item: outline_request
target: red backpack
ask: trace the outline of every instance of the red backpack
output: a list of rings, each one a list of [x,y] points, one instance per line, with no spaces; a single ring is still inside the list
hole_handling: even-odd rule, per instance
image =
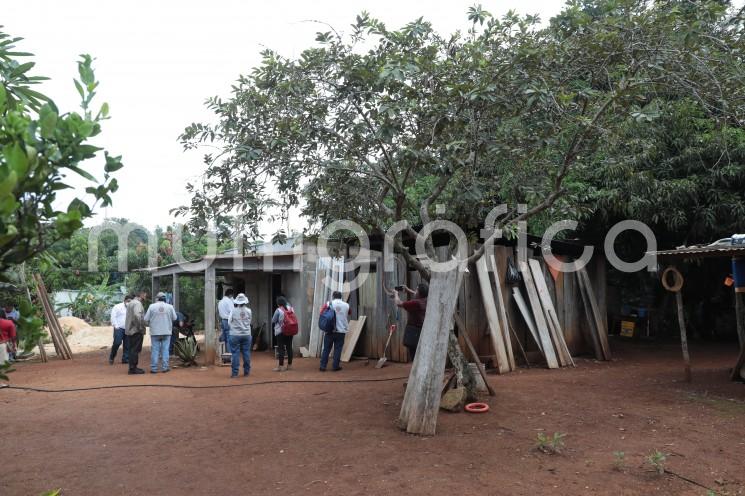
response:
[[[298,321],[293,309],[290,307],[284,309],[284,318],[282,324],[282,334],[288,336],[293,336],[298,334]]]

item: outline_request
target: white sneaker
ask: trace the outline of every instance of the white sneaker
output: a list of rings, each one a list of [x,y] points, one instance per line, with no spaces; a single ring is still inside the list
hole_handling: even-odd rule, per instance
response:
[[[271,370],[275,372],[280,372],[284,370],[284,367],[279,366],[274,368]]]

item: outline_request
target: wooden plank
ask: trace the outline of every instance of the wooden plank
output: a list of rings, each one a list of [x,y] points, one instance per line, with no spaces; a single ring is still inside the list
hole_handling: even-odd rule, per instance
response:
[[[576,272],[576,277],[575,279],[579,288],[587,324],[585,335],[585,339],[592,345],[595,356],[597,360],[604,360],[603,353],[598,334],[590,303],[587,294],[587,290],[581,280],[578,272]],[[581,329],[585,329],[584,325]]]
[[[607,318],[600,313],[594,290],[593,292],[592,284],[586,271],[583,267],[577,272],[579,276],[580,284],[585,286],[587,298],[590,305],[592,315],[603,354],[605,360],[611,360],[611,354],[608,341],[607,322]]]
[[[538,260],[530,259],[528,263],[531,270],[538,293],[552,337],[560,362],[565,366],[570,364],[574,365],[571,355],[564,340],[563,333],[557,317],[555,307],[546,283],[545,275]]]
[[[494,254],[490,252],[489,256],[489,260],[493,272],[496,302],[496,305],[504,342],[511,370],[516,370],[516,365],[513,352],[513,348],[510,336],[509,325],[506,313],[505,301],[503,297],[502,286],[500,279],[500,272],[496,262]]]
[[[512,287],[513,298],[528,328],[530,333],[540,352],[544,356],[541,340],[540,340],[536,326],[529,308],[518,286]]]
[[[690,359],[687,341],[687,334],[684,315],[684,310],[682,298],[682,291],[676,291],[677,316],[680,329],[681,345],[684,363],[684,377],[686,382],[691,382],[691,372]]]
[[[342,350],[341,361],[346,362],[350,361],[356,345],[366,321],[366,315],[361,315],[358,320],[353,320],[349,322],[349,327]]]
[[[524,262],[520,262],[519,267],[522,274],[536,326],[544,355],[549,368],[559,368],[559,363],[551,339],[550,332],[544,314],[535,284],[531,275],[530,267]]]
[[[499,374],[510,371],[510,366],[506,352],[502,333],[492,291],[492,287],[485,257],[481,256],[476,263],[476,268],[484,306],[490,331],[490,337],[496,356],[496,363]]]
[[[490,396],[494,396],[497,394],[495,392],[488,382],[484,365],[482,364],[470,338],[465,330],[459,330],[459,334],[462,334],[466,345],[474,361],[485,384]]]
[[[41,303],[46,315],[50,333],[56,346],[57,354],[64,359],[72,359],[73,357],[62,328],[57,318],[48,295],[45,285],[39,273],[33,275],[36,281],[37,289]]]

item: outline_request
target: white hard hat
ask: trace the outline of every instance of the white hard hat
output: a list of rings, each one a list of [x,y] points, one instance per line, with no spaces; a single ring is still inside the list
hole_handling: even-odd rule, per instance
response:
[[[249,303],[249,301],[247,297],[243,293],[239,293],[235,299],[233,304],[240,305],[245,305]]]

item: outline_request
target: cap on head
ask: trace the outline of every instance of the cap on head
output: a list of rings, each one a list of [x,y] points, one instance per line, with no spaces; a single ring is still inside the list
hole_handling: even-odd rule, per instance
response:
[[[249,303],[249,301],[247,297],[243,293],[239,293],[235,299],[233,304],[240,305],[245,305]]]
[[[156,297],[158,301],[159,300],[163,300],[163,302],[166,298],[166,293],[162,292],[158,292]]]

